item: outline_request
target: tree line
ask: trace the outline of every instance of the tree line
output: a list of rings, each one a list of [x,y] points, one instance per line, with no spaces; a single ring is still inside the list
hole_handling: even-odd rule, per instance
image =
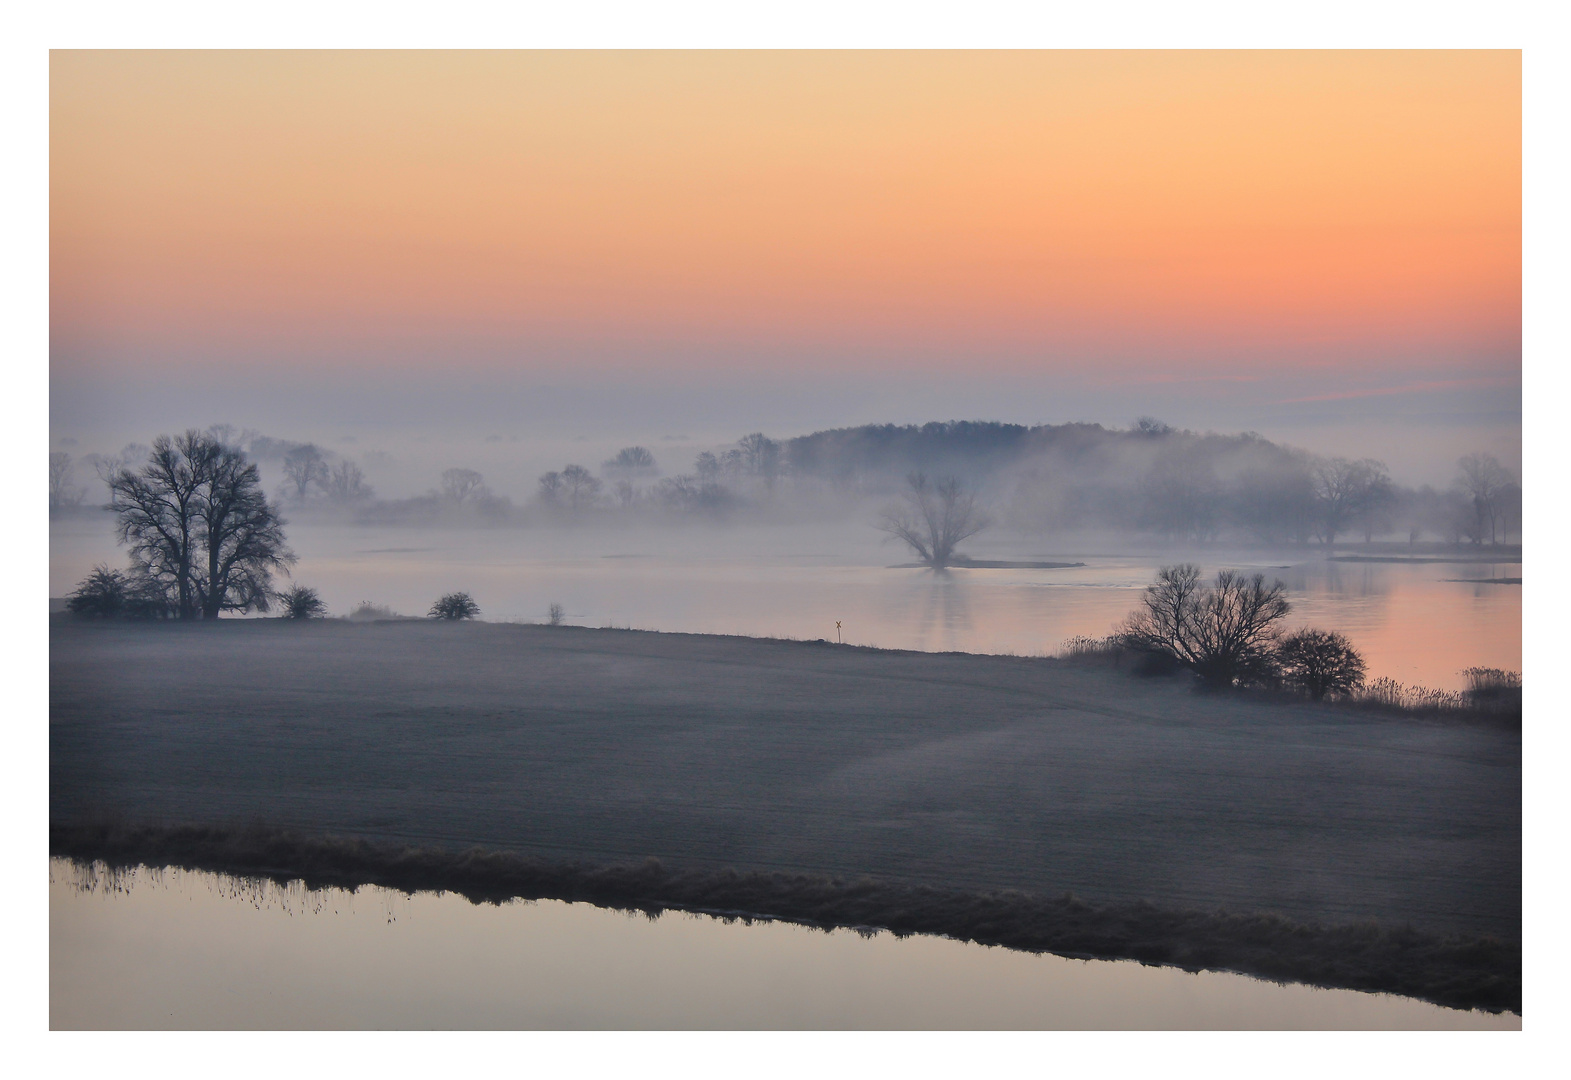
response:
[[[315,506],[366,524],[459,521],[487,524],[598,520],[633,516],[682,520],[740,515],[856,512],[859,503],[900,491],[911,474],[954,479],[980,500],[997,523],[1028,534],[1085,531],[1133,532],[1191,544],[1221,541],[1298,545],[1392,536],[1484,545],[1520,539],[1522,494],[1518,480],[1492,455],[1476,452],[1459,459],[1453,481],[1441,487],[1400,485],[1380,460],[1318,456],[1250,434],[1198,434],[1145,418],[1125,430],[1083,423],[1036,426],[968,422],[863,426],[777,440],[755,431],[726,448],[698,452],[687,468],[668,473],[646,446],[626,446],[596,467],[572,461],[537,476],[521,504],[492,491],[480,471],[456,466],[442,471],[437,487],[408,499],[379,499],[358,464],[311,443],[292,443],[244,431],[233,444],[278,462],[284,478],[275,499],[301,513]],[[50,513],[68,513],[85,501],[67,454],[50,457]],[[133,444],[113,458],[88,457],[103,480],[150,452]],[[207,431],[222,442],[234,434],[221,424]]]

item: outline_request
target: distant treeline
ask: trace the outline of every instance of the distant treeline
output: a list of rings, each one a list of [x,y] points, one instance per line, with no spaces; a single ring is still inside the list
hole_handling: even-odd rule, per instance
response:
[[[441,472],[438,486],[411,499],[378,499],[357,463],[329,450],[219,425],[210,429],[257,459],[278,464],[285,477],[276,495],[290,509],[329,512],[368,524],[463,521],[489,525],[627,520],[764,519],[867,513],[869,500],[889,499],[912,473],[957,477],[977,493],[1000,524],[1027,533],[1133,532],[1176,542],[1321,543],[1387,537],[1482,545],[1508,543],[1521,537],[1521,489],[1515,477],[1487,453],[1460,458],[1453,483],[1443,488],[1403,486],[1379,460],[1327,458],[1247,433],[1227,435],[1180,430],[1145,417],[1127,429],[1084,423],[1030,426],[992,422],[954,422],[838,428],[778,441],[755,432],[729,446],[701,452],[686,466],[669,471],[643,446],[627,446],[597,467],[570,461],[537,477],[507,477],[506,487],[531,491],[521,502],[493,493],[479,471],[457,466]],[[71,458],[51,454],[51,512],[65,512],[87,494],[73,485]],[[88,456],[98,472],[133,461],[147,448],[130,445],[112,458]]]

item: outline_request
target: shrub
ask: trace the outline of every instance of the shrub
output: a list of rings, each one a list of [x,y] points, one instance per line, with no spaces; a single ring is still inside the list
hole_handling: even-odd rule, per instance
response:
[[[1317,701],[1328,695],[1349,695],[1362,685],[1365,672],[1365,661],[1343,634],[1306,628],[1285,636],[1277,643],[1276,656],[1283,680],[1288,685],[1301,690]]]
[[[172,617],[176,614],[176,606],[161,583],[146,575],[133,572],[128,574],[100,565],[67,597],[66,610],[79,617],[96,618],[152,619]]]
[[[69,612],[80,617],[91,618],[114,618],[122,616],[125,610],[128,587],[125,575],[100,563],[76,588],[67,598],[66,607]]]
[[[347,617],[354,621],[368,621],[396,619],[400,617],[389,607],[375,604],[369,600],[361,602]]]
[[[434,603],[428,613],[429,617],[444,620],[459,620],[472,619],[480,615],[480,609],[474,600],[466,592],[455,592],[443,596]]]
[[[278,596],[282,608],[282,617],[290,619],[308,619],[325,617],[326,607],[315,589],[297,584]]]
[[[549,625],[558,626],[562,624],[565,616],[565,611],[563,607],[560,603],[551,603],[548,609],[548,619]]]

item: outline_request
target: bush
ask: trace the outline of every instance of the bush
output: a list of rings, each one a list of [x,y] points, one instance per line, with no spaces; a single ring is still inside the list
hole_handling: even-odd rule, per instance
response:
[[[560,603],[551,603],[548,609],[548,619],[549,625],[558,626],[562,624],[565,616],[565,611],[563,607]]]
[[[79,617],[96,618],[152,619],[172,617],[176,614],[175,606],[160,583],[144,575],[134,573],[128,574],[100,565],[67,597],[66,610]]]
[[[282,608],[282,617],[290,619],[308,619],[325,617],[326,607],[315,589],[297,584],[278,596]]]
[[[66,609],[74,615],[86,618],[117,618],[125,613],[128,586],[124,574],[100,563],[76,588],[67,598]]]
[[[347,618],[353,621],[369,621],[397,619],[401,617],[389,607],[375,604],[367,600],[361,602]]]
[[[476,618],[480,613],[480,609],[474,600],[466,592],[455,592],[443,596],[433,604],[428,614],[432,618],[447,620],[462,620]]]
[[[1364,683],[1365,661],[1343,634],[1306,628],[1285,636],[1277,643],[1276,657],[1284,683],[1305,692],[1317,702],[1328,695],[1350,695]]]

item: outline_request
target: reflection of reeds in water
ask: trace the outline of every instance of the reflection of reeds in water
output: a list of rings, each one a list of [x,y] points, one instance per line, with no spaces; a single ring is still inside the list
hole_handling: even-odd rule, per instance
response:
[[[313,887],[300,878],[281,879],[265,876],[237,875],[169,866],[111,864],[101,860],[51,859],[50,874],[52,882],[57,873],[64,875],[69,886],[75,893],[105,896],[127,896],[139,888],[183,892],[206,891],[225,900],[245,903],[257,910],[276,910],[290,916],[332,913],[352,908],[355,897],[369,892],[377,895],[388,923],[396,921],[400,902],[409,898],[399,891],[369,886],[352,889],[337,887]]]
[[[1095,904],[1068,894],[1047,897],[1019,892],[965,892],[875,880],[773,872],[668,868],[655,860],[611,866],[548,862],[514,852],[406,847],[264,829],[90,825],[54,826],[50,837],[51,855],[85,861],[95,879],[125,885],[110,867],[183,866],[232,875],[234,895],[254,901],[310,902],[313,887],[324,899],[367,884],[403,891],[453,891],[476,903],[551,898],[643,913],[652,918],[669,909],[696,912],[726,919],[791,921],[825,930],[841,927],[887,930],[899,936],[923,934],[1082,958],[1129,959],[1196,970],[1236,971],[1278,981],[1402,994],[1450,1007],[1521,1011],[1520,943],[1472,935],[1442,935],[1370,922],[1335,925],[1299,923],[1268,913],[1234,913],[1163,909],[1143,902]]]

